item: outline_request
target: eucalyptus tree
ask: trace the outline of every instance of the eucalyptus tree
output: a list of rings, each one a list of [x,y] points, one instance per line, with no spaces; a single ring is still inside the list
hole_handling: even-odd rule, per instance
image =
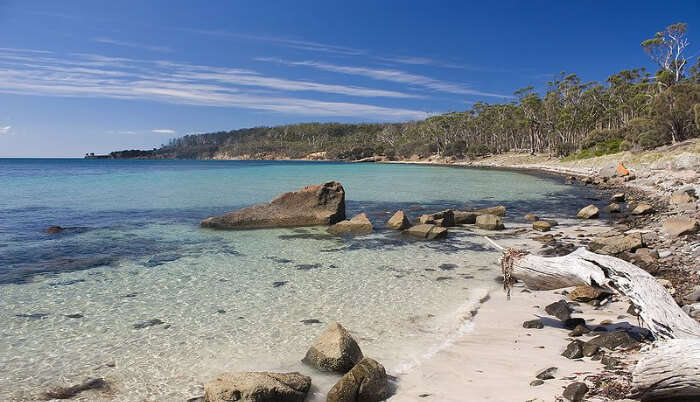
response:
[[[643,41],[641,45],[645,51],[650,57],[659,67],[659,68],[672,74],[673,82],[679,82],[682,78],[688,60],[684,57],[684,53],[689,44],[687,37],[687,23],[677,23],[668,26],[662,31],[656,33],[654,37]]]

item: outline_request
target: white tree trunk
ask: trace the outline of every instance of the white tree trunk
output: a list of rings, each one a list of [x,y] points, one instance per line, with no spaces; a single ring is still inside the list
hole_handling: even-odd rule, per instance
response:
[[[638,310],[641,318],[659,342],[644,350],[641,358],[632,372],[632,396],[646,400],[687,397],[700,398],[700,324],[682,311],[665,288],[650,274],[632,264],[611,256],[595,254],[583,248],[561,257],[543,257],[511,249],[504,249],[489,240],[504,252],[502,267],[506,285],[514,279],[524,282],[527,287],[534,290],[548,290],[580,285],[587,285],[610,291],[617,291],[629,297]]]

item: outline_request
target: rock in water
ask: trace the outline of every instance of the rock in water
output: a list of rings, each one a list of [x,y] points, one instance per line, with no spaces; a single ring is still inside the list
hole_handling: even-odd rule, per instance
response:
[[[82,383],[67,387],[58,387],[41,394],[41,398],[46,400],[59,399],[70,399],[82,392],[89,390],[109,390],[109,385],[103,378],[95,378],[93,379],[89,379]]]
[[[532,213],[526,213],[528,214],[524,215],[524,219],[530,221],[538,221],[539,219],[539,217]]]
[[[207,218],[201,222],[201,227],[219,229],[235,229],[324,225],[334,224],[345,219],[345,195],[343,187],[340,183],[333,181],[318,185],[309,185],[300,190],[279,195],[269,203],[256,205],[219,216]]]
[[[616,202],[624,202],[626,197],[625,193],[616,193],[611,197],[611,201]]]
[[[373,359],[368,358],[364,358],[335,384],[328,393],[326,402],[376,402],[384,400],[388,397],[388,382],[386,373],[384,367]]]
[[[387,223],[387,227],[391,229],[398,230],[402,230],[406,229],[410,226],[410,222],[405,213],[401,210],[399,210],[391,217]]]
[[[372,223],[371,222],[365,213],[361,213],[348,220],[341,221],[329,227],[327,231],[332,234],[339,235],[359,235],[371,233],[373,229]]]
[[[691,218],[679,216],[680,217],[673,217],[668,219],[663,222],[663,230],[667,233],[672,237],[676,237],[697,232],[699,226],[697,220]]]
[[[55,225],[57,226],[52,226],[48,227],[45,231],[46,234],[57,234],[63,231],[64,229],[63,227],[59,226]]]
[[[537,221],[533,223],[533,229],[538,231],[545,232],[551,230],[552,225],[549,222],[545,221]]]
[[[502,205],[498,205],[498,206],[489,207],[475,210],[469,212],[474,212],[478,214],[479,215],[485,215],[487,214],[494,215],[502,217],[505,216],[506,211],[506,207]]]
[[[606,209],[608,213],[620,213],[621,211],[621,207],[619,204],[612,202],[614,203],[609,204]]]
[[[598,217],[599,213],[599,209],[594,205],[593,206],[592,204],[587,206],[582,209],[577,213],[577,217],[581,219],[592,219]]]
[[[336,322],[329,325],[308,350],[306,355],[303,360],[304,362],[322,370],[331,371],[341,373],[347,373],[364,357],[357,343],[343,326]]]
[[[420,224],[415,226],[411,227],[403,232],[408,235],[419,238],[431,240],[445,238],[447,235],[447,228],[442,227],[431,224]]]
[[[584,396],[585,396],[589,389],[585,383],[581,382],[575,382],[568,385],[565,389],[563,393],[563,397],[567,400],[572,402],[576,402],[583,401]]]
[[[502,220],[499,216],[492,214],[485,214],[477,216],[476,220],[476,224],[478,228],[489,230],[500,230],[504,229],[504,226]]]
[[[475,212],[467,211],[454,211],[455,224],[474,224],[479,213]]]
[[[205,386],[204,402],[230,402],[234,401],[247,402],[304,402],[311,385],[311,378],[297,373],[244,372],[223,373]]]

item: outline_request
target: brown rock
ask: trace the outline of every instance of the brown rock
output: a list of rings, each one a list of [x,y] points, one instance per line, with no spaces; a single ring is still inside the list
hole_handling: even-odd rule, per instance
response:
[[[574,301],[587,303],[594,300],[598,298],[604,293],[590,286],[582,285],[583,286],[578,286],[572,290],[570,294],[568,295],[570,300]]]
[[[486,214],[480,215],[476,218],[476,224],[478,228],[489,230],[500,230],[504,229],[504,226],[501,217],[496,215],[490,214]]]
[[[625,193],[616,193],[611,197],[611,201],[616,202],[624,202],[626,197]]]
[[[699,227],[697,220],[689,217],[678,216],[667,219],[663,222],[663,230],[672,237],[676,237],[697,232]]]
[[[448,232],[446,228],[437,226],[432,224],[421,224],[410,227],[402,232],[406,234],[414,237],[431,240],[445,238]]]
[[[524,214],[524,219],[530,221],[537,221],[540,219],[535,214],[529,213],[525,215]]]
[[[345,373],[351,369],[364,357],[359,346],[346,329],[336,322],[329,325],[314,342],[307,352],[303,362],[313,366],[321,370]]]
[[[487,214],[494,215],[502,217],[505,216],[506,211],[506,207],[502,205],[498,205],[500,206],[496,206],[490,207],[474,210],[471,212],[475,212],[481,215]]]
[[[476,218],[479,214],[475,212],[465,211],[454,211],[454,216],[456,225],[457,224],[473,224],[476,222]]]
[[[63,231],[64,229],[63,227],[59,226],[49,226],[45,231],[46,234],[57,234]]]
[[[631,214],[636,215],[641,215],[650,213],[654,212],[654,208],[650,205],[647,203],[639,203],[631,212]]]
[[[598,253],[612,255],[627,251],[632,251],[644,247],[644,242],[641,233],[634,233],[627,235],[622,234],[610,236],[606,236],[607,233],[595,238],[589,245],[590,250]]]
[[[606,209],[608,213],[620,213],[621,211],[621,207],[619,204],[615,203],[612,203],[608,205]]]
[[[384,400],[388,397],[389,392],[386,372],[383,366],[374,360],[369,358],[364,358],[337,382],[327,394],[326,402],[376,402]]]
[[[577,217],[581,219],[592,219],[598,217],[599,213],[599,209],[594,205],[591,204],[583,208],[577,213]]]
[[[387,223],[387,227],[391,229],[398,230],[403,230],[410,227],[410,222],[405,213],[401,210],[399,210],[391,217]]]
[[[674,192],[670,197],[669,202],[672,204],[684,204],[693,203],[697,201],[694,190],[692,189],[682,189]]]
[[[329,227],[327,231],[332,234],[339,235],[359,235],[371,233],[373,229],[372,223],[371,222],[365,213],[361,213],[348,220],[341,221]]]
[[[205,386],[204,402],[230,402],[234,401],[247,402],[303,402],[311,386],[311,378],[297,373],[244,372],[223,373]]]
[[[311,185],[297,191],[285,193],[278,196],[269,203],[256,205],[219,216],[207,218],[201,222],[201,227],[219,229],[232,229],[305,226],[318,225],[330,225],[345,219],[345,194],[342,185],[337,182],[328,182],[321,185]]]
[[[551,230],[552,225],[549,222],[545,221],[537,221],[533,223],[533,229],[534,229],[538,231],[545,232]]]

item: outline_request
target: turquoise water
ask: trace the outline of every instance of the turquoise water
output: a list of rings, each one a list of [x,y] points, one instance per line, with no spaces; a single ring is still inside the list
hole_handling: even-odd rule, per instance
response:
[[[589,203],[585,189],[567,186],[555,179],[513,172],[405,165],[354,164],[315,162],[52,160],[0,159],[0,320],[0,387],[13,400],[33,400],[38,392],[54,385],[100,375],[112,382],[119,401],[182,400],[201,393],[201,384],[223,370],[293,370],[314,375],[314,398],[320,399],[337,378],[316,373],[299,363],[309,344],[328,322],[340,321],[355,335],[366,354],[383,362],[391,374],[408,370],[462,327],[474,301],[495,284],[497,254],[487,248],[478,230],[456,229],[443,242],[417,242],[385,229],[384,223],[395,209],[405,209],[411,218],[436,210],[506,204],[510,222],[528,211],[546,215],[554,209],[563,215]],[[378,229],[372,235],[343,239],[327,235],[324,228],[278,229],[222,232],[200,229],[197,222],[206,217],[267,200],[282,192],[330,180],[340,181],[345,189],[348,216],[365,211]],[[51,224],[68,228],[56,236],[42,233]],[[312,318],[321,324],[302,323]]]

